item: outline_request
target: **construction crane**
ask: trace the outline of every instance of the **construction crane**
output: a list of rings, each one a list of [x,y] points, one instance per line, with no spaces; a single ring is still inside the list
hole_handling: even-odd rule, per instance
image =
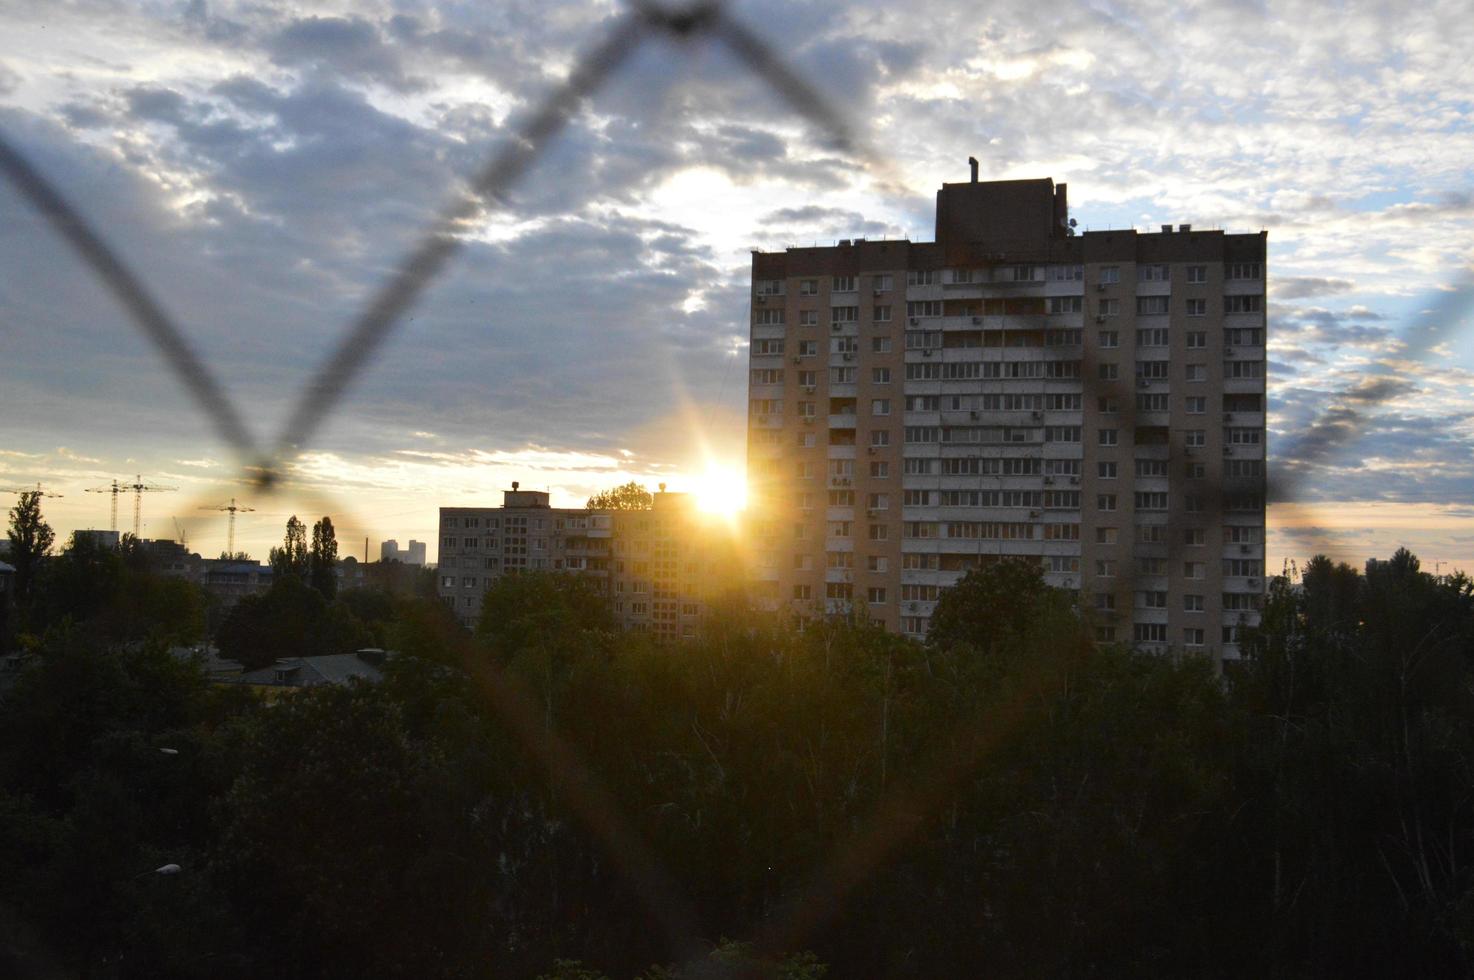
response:
[[[228,523],[228,543],[226,554],[231,556],[235,555],[234,541],[236,512],[253,512],[254,508],[237,504],[235,498],[231,498],[229,504],[216,506],[204,505],[199,508],[202,509],[228,512],[229,516]]]
[[[113,480],[110,485],[94,488],[88,488],[87,492],[111,493],[111,531],[117,531],[117,499],[119,494],[131,491],[134,495],[134,507],[133,534],[136,540],[139,536],[141,525],[141,497],[143,492],[166,492],[173,491],[178,488],[143,483],[140,475],[136,475],[133,484]]]
[[[109,485],[93,488],[87,488],[85,492],[111,493],[111,505],[110,530],[117,532],[117,500],[118,494],[124,492],[124,487],[115,480]]]
[[[19,487],[0,487],[0,492],[7,493],[29,493],[34,492],[45,498],[56,498],[63,497],[63,494],[49,492],[44,490],[41,483],[37,482],[33,487],[29,486]]]

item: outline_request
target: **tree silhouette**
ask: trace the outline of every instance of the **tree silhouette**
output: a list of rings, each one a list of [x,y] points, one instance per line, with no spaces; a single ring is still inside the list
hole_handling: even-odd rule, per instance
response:
[[[54,531],[43,518],[40,507],[41,491],[28,491],[20,493],[18,503],[10,510],[10,522],[7,534],[10,545],[10,559],[16,570],[15,588],[17,596],[24,600],[29,598],[39,564],[49,553],[54,541]]]
[[[308,558],[309,584],[326,598],[330,600],[336,596],[337,588],[336,568],[338,551],[334,528],[330,517],[325,516],[313,526],[311,548]]]
[[[633,480],[625,484],[595,494],[588,499],[586,507],[591,510],[617,510],[626,511],[651,509],[653,505],[653,496],[645,487]]]

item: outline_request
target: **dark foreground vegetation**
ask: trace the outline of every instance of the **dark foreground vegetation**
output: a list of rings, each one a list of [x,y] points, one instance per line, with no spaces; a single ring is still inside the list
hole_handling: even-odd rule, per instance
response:
[[[795,628],[735,614],[712,621],[698,641],[663,647],[612,632],[602,606],[575,581],[534,575],[502,581],[476,637],[465,637],[432,601],[381,596],[306,602],[299,591],[272,599],[291,615],[337,617],[330,630],[361,631],[397,651],[383,683],[261,697],[239,687],[213,687],[168,645],[198,638],[205,618],[145,569],[115,569],[97,584],[59,558],[37,574],[8,638],[32,651],[0,702],[0,973],[115,977],[604,977],[1427,976],[1467,975],[1474,960],[1474,601],[1468,579],[1434,580],[1403,552],[1369,576],[1316,559],[1298,589],[1277,585],[1247,663],[1220,680],[1206,662],[1096,649],[1066,599],[1023,566],[995,566],[948,593],[926,646],[845,623]],[[47,591],[65,587],[93,598],[65,603]]]

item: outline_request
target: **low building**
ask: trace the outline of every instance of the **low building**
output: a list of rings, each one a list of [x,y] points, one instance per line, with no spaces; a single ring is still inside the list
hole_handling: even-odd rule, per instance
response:
[[[271,666],[241,673],[233,682],[258,687],[308,688],[331,685],[344,686],[356,682],[377,683],[383,679],[382,667],[387,656],[384,650],[366,649],[350,654],[339,654],[279,659]]]
[[[741,590],[744,575],[737,533],[722,517],[702,513],[689,495],[662,491],[654,495],[651,509],[624,511],[550,507],[548,493],[521,490],[515,482],[498,508],[441,507],[437,593],[468,629],[475,626],[486,590],[502,575],[531,571],[563,572],[589,577],[610,600],[612,610],[625,630],[651,632],[664,639],[694,635],[697,623],[715,600]]]

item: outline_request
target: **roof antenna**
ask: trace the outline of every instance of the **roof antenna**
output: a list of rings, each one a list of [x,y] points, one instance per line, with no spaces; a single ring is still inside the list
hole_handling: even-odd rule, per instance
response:
[[[975,184],[978,182],[979,172],[979,161],[974,157],[970,156],[968,159],[971,171],[971,182]]]

